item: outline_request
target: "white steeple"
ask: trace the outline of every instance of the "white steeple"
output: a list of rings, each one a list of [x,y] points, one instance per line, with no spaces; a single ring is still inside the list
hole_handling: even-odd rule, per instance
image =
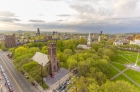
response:
[[[99,34],[98,41],[99,43],[100,41],[100,36]]]
[[[88,37],[87,42],[87,46],[90,47],[90,42],[91,44],[90,40],[91,42],[90,31]]]

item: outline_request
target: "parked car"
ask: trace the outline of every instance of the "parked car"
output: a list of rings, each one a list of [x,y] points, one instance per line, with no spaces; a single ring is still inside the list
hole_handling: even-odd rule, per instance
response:
[[[13,90],[12,86],[9,86],[8,88],[10,92],[13,92]]]
[[[4,71],[3,67],[1,65],[0,67],[2,74]]]

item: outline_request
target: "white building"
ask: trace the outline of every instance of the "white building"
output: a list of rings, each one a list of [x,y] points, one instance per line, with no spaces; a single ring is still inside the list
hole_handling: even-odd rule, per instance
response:
[[[114,44],[113,45],[119,46],[117,45],[123,45],[123,42],[121,41],[116,41],[112,43]]]
[[[77,48],[86,49],[90,49],[91,47],[90,48],[91,40],[90,33],[89,33],[87,41],[87,45],[81,44],[78,45]]]
[[[130,45],[131,44],[139,45],[140,47],[140,40],[135,39],[134,41],[130,41]]]
[[[120,40],[113,42],[113,45],[117,45],[116,46],[128,44],[129,43],[125,40]]]

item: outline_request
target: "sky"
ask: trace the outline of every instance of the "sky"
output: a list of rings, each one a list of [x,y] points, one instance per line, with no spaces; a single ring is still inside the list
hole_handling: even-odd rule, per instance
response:
[[[67,32],[89,32],[98,33],[103,30],[103,33],[123,33],[136,32],[140,32],[140,0],[0,0],[0,30],[4,30],[15,31],[19,30],[36,31],[38,27],[39,29],[40,27],[40,31],[48,31]]]

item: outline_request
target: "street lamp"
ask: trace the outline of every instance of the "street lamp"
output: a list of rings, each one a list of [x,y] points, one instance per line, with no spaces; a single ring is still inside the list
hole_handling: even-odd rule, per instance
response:
[[[43,64],[44,63],[40,64],[39,64],[41,68],[41,77],[42,81],[41,79],[42,83],[43,85],[43,77],[42,72],[43,68],[42,70]]]

